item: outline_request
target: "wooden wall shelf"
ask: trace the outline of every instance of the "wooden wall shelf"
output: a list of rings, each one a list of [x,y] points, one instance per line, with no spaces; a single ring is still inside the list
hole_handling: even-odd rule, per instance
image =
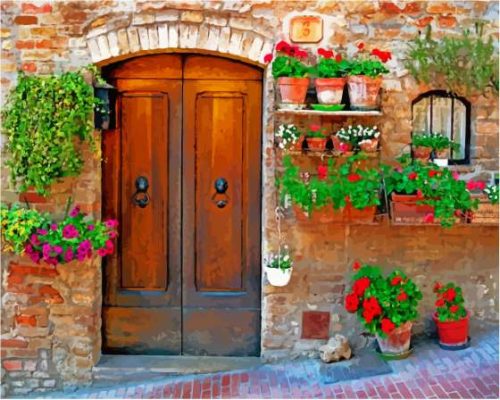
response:
[[[384,114],[380,110],[366,111],[347,110],[345,111],[323,111],[303,109],[302,110],[284,109],[281,108],[274,111],[276,114],[285,115],[313,116],[343,117],[354,117],[356,116],[361,117],[370,116],[374,117],[381,116]]]

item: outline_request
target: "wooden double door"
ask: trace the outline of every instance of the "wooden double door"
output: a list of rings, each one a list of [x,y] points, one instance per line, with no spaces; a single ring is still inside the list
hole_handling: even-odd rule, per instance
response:
[[[259,355],[260,349],[261,125],[262,72],[258,69],[232,60],[202,55],[169,54],[138,57],[104,70],[106,77],[118,88],[117,129],[103,134],[103,215],[119,219],[118,250],[104,262],[103,351],[109,353],[136,354],[173,354],[237,356]]]

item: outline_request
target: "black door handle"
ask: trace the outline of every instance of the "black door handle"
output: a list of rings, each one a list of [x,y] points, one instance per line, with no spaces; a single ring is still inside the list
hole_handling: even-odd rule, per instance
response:
[[[147,178],[143,176],[138,176],[135,183],[136,190],[132,197],[132,201],[141,208],[145,208],[149,203],[149,196],[147,192],[149,187],[149,183]]]
[[[214,187],[216,191],[213,195],[211,199],[217,206],[219,208],[224,208],[227,204],[229,200],[229,198],[226,192],[228,188],[228,183],[226,179],[222,177],[216,179],[214,183]],[[224,198],[218,200],[215,198],[219,195],[223,195]]]

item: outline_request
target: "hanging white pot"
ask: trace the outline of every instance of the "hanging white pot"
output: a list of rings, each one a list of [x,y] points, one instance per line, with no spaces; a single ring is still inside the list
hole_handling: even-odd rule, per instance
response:
[[[289,282],[291,278],[293,267],[287,269],[275,268],[271,268],[266,266],[265,268],[268,280],[271,285],[279,287],[286,286]]]

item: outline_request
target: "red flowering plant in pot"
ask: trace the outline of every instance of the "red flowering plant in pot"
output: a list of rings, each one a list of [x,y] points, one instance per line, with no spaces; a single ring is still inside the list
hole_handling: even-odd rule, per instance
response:
[[[443,285],[437,281],[434,286],[434,291],[436,294],[436,311],[433,315],[433,319],[436,323],[440,345],[445,348],[450,348],[467,345],[468,339],[469,315],[464,306],[464,300],[461,288],[452,282]]]
[[[318,61],[314,68],[315,76],[316,74],[315,84],[318,101],[319,103],[331,105],[334,104],[340,104],[342,99],[345,84],[347,80],[346,77],[349,64],[340,53],[335,54],[332,50],[320,48],[317,50],[318,56]]]
[[[351,109],[366,110],[371,110],[378,109],[378,96],[382,83],[382,75],[389,72],[384,64],[391,60],[392,56],[390,52],[377,49],[368,52],[363,42],[357,45],[358,51],[355,57],[349,61],[348,74],[348,87]]]
[[[308,53],[297,46],[290,44],[284,41],[280,41],[275,45],[276,56],[273,60],[273,54],[268,54],[264,57],[264,61],[268,63],[272,61],[272,75],[277,81],[281,97],[282,103],[295,104],[304,104],[309,84],[308,74],[311,68],[302,61],[308,57]]]
[[[380,267],[367,264],[363,265],[359,262],[355,262],[352,268],[356,271],[352,279],[353,283],[351,290],[345,297],[345,307],[348,312],[357,314],[359,320],[370,333],[375,334],[382,353],[401,356],[407,355],[410,347],[411,332],[412,324],[418,317],[417,307],[422,295],[417,286],[399,269],[394,270],[385,277],[382,273]]]
[[[328,140],[330,135],[325,128],[318,124],[311,124],[308,129],[306,136],[307,149],[314,151],[324,151],[326,148],[326,144]]]

